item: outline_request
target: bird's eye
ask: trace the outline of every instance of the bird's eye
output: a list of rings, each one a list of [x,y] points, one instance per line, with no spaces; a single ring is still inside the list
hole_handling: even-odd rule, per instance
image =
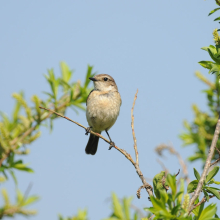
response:
[[[106,77],[105,76],[104,81],[107,81],[109,79]]]

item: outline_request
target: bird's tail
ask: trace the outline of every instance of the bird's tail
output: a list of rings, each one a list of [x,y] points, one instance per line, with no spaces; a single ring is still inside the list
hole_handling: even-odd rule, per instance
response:
[[[98,146],[99,137],[96,136],[92,134],[90,134],[89,140],[85,149],[86,154],[88,154],[95,155],[97,150]]]

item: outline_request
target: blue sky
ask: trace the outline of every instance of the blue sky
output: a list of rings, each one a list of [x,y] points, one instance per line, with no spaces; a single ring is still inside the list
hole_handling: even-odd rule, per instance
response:
[[[59,61],[65,61],[74,71],[74,79],[84,81],[87,64],[93,65],[96,72],[110,74],[117,83],[123,102],[118,120],[110,131],[110,135],[116,144],[134,156],[130,114],[133,100],[137,87],[139,92],[134,112],[135,116],[135,128],[139,153],[140,167],[146,177],[151,178],[162,170],[157,161],[157,156],[154,152],[154,148],[159,144],[172,142],[174,147],[180,152],[183,158],[187,158],[194,151],[193,147],[182,148],[182,143],[178,136],[183,129],[182,123],[183,119],[192,120],[193,116],[191,109],[191,105],[196,102],[202,110],[207,110],[205,96],[200,92],[207,87],[195,78],[194,72],[199,69],[207,78],[213,79],[197,62],[203,60],[209,60],[208,54],[199,48],[213,44],[212,30],[218,27],[218,23],[212,21],[217,16],[207,17],[208,13],[216,7],[215,1],[188,0],[184,1],[147,1],[117,0],[105,1],[98,0],[90,1],[51,1],[13,1],[1,1],[0,14],[0,61],[0,110],[10,115],[14,104],[11,94],[23,90],[28,101],[34,93],[44,98],[42,91],[48,91],[49,88],[43,75],[49,68],[53,68],[59,76]],[[58,212],[67,217],[77,212],[77,208],[87,208],[90,219],[100,219],[106,217],[110,214],[110,203],[106,201],[114,191],[119,197],[128,196],[134,196],[133,204],[141,208],[151,205],[147,199],[147,195],[144,191],[140,200],[136,198],[136,191],[141,184],[140,180],[131,165],[124,157],[114,150],[108,151],[108,146],[104,141],[100,140],[98,152],[94,157],[86,155],[84,151],[88,138],[80,128],[63,119],[59,119],[55,121],[53,133],[43,128],[41,138],[30,146],[31,154],[24,159],[34,170],[35,174],[28,174],[17,172],[19,187],[22,191],[26,190],[30,182],[34,183],[30,194],[37,194],[41,196],[41,200],[32,207],[39,210],[39,215],[31,219],[57,219]],[[176,173],[179,168],[176,158],[168,155],[165,163],[171,173]],[[69,110],[67,116],[87,126],[85,112],[76,115],[73,111]],[[2,185],[10,191],[10,196],[14,198],[15,184],[11,181]],[[201,168],[201,163],[189,164],[190,175],[193,179],[192,167]],[[16,217],[17,220],[25,219],[22,217]]]

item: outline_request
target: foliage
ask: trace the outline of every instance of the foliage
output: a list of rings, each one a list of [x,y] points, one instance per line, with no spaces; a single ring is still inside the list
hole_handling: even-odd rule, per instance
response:
[[[38,200],[40,198],[37,196],[31,196],[27,197],[27,196],[22,194],[18,189],[17,192],[16,204],[11,204],[7,191],[4,189],[2,189],[2,196],[4,201],[4,205],[0,208],[0,219],[4,218],[3,217],[3,216],[14,217],[16,213],[17,214],[23,215],[25,216],[34,215],[37,213],[36,210],[30,210],[26,209],[26,206],[30,205]]]
[[[145,209],[146,211],[150,212],[154,215],[154,219],[160,219],[167,220],[171,219],[180,220],[203,220],[218,219],[216,212],[217,211],[216,204],[211,204],[204,208],[204,202],[199,206],[196,207],[199,201],[197,200],[195,205],[195,209],[193,209],[193,215],[188,215],[188,208],[190,196],[186,193],[183,197],[184,191],[184,180],[181,178],[179,190],[177,190],[176,175],[168,174],[166,178],[166,182],[171,190],[166,193],[166,185],[162,184],[164,188],[163,190],[160,184],[159,188],[154,183],[154,189],[155,195],[159,189],[160,197],[156,196],[157,197],[151,196],[150,199],[153,206]],[[218,191],[216,191],[220,189],[213,187],[209,187],[209,184],[218,183],[212,178],[219,172],[219,167],[215,167],[212,171],[210,171],[206,178],[203,189],[206,200],[210,195],[207,194],[210,193],[215,196],[220,200],[220,196]],[[197,180],[192,181],[187,188],[187,193],[191,193],[195,190],[201,175],[194,169],[194,173]],[[157,174],[154,179],[160,179],[160,183],[164,176],[162,172]],[[148,218],[144,218],[144,220],[150,219]]]
[[[0,182],[8,179],[8,174],[11,175],[17,186],[17,180],[13,170],[18,170],[31,173],[34,171],[24,163],[20,156],[28,155],[29,151],[26,147],[40,137],[40,132],[39,130],[41,126],[45,125],[52,130],[53,128],[53,120],[57,118],[57,116],[40,109],[39,106],[56,109],[54,110],[64,115],[69,107],[78,113],[77,109],[81,109],[84,110],[87,97],[91,89],[89,89],[89,77],[96,75],[92,71],[92,66],[88,66],[88,67],[84,84],[79,81],[71,82],[71,78],[73,74],[65,62],[61,62],[60,66],[61,70],[61,76],[56,78],[53,69],[48,70],[48,74],[44,75],[50,87],[50,91],[43,93],[47,95],[45,100],[40,99],[37,95],[33,95],[31,99],[32,103],[32,107],[25,101],[23,93],[12,93],[16,103],[13,111],[11,117],[8,117],[5,113],[1,112],[0,115],[2,120],[0,122]],[[31,212],[27,212],[22,208],[27,204],[22,202],[18,204],[12,206],[8,203],[1,208],[1,216],[7,215],[8,216],[12,216],[16,213],[29,214],[34,214]],[[4,189],[4,195],[8,194]],[[6,195],[4,198],[8,198]]]
[[[78,210],[78,212],[76,216],[64,218],[60,215],[59,216],[59,220],[87,220],[88,219],[87,212],[86,210]]]
[[[218,191],[220,190],[220,189],[219,189],[215,187],[211,187],[208,185],[212,184],[216,184],[219,185],[220,183],[214,180],[214,176],[218,173],[219,169],[219,167],[217,166],[213,168],[208,174],[203,185],[202,190],[204,194],[207,201],[209,201],[209,197],[208,193],[210,193],[214,196],[220,200],[220,195]],[[187,188],[187,192],[190,193],[194,192],[194,191],[197,187],[198,183],[200,179],[200,176],[197,170],[194,167],[194,174],[196,178],[197,179],[191,182],[190,182]]]
[[[112,195],[112,209],[113,211],[109,218],[105,218],[104,220],[138,220],[138,214],[136,211],[133,216],[131,215],[130,210],[131,203],[132,199],[132,197],[127,198],[123,198],[122,202],[120,202],[116,194],[114,192]]]
[[[140,217],[137,211],[132,215],[131,214],[131,205],[132,197],[126,197],[121,200],[119,200],[119,199],[115,193],[112,193],[111,202],[112,200],[112,211],[113,211],[109,218],[102,219],[105,220],[136,220],[140,219]],[[79,210],[76,216],[65,218],[63,218],[60,214],[59,219],[60,220],[86,220],[88,219],[87,212],[86,210],[82,211],[83,210]]]
[[[43,93],[48,97],[43,101],[36,95],[32,96],[31,100],[33,104],[31,106],[25,101],[23,92],[13,94],[16,103],[11,118],[1,112],[0,131],[0,183],[7,181],[10,174],[17,186],[17,181],[14,170],[18,170],[31,173],[34,171],[27,165],[23,163],[21,156],[27,155],[30,151],[25,147],[40,137],[40,127],[46,124],[52,131],[53,127],[53,121],[57,116],[42,110],[38,106],[52,108],[57,112],[64,114],[69,106],[75,111],[79,109],[85,110],[84,105],[91,89],[89,89],[89,77],[93,77],[92,67],[88,66],[85,82],[81,85],[80,81],[74,82],[70,82],[73,73],[63,61],[60,65],[61,69],[61,77],[56,77],[52,68],[45,76],[51,90]],[[196,179],[190,182],[187,187],[187,193],[184,195],[184,179],[180,179],[180,185],[177,184],[176,175],[166,174],[164,170],[157,174],[153,179],[154,196],[149,196],[152,206],[144,209],[147,211],[146,217],[141,220],[158,219],[168,220],[172,219],[179,220],[215,220],[219,219],[216,213],[217,209],[216,204],[210,204],[205,207],[205,203],[214,197],[220,200],[220,189],[217,188],[220,183],[214,179],[219,171],[219,167],[217,166],[208,172],[202,187],[203,198],[196,200],[191,211],[189,206],[190,202],[190,193],[193,193],[197,188],[200,178],[199,172],[194,168],[194,174]],[[220,67],[220,37],[218,33],[219,30],[215,29],[213,33],[215,46],[204,47],[201,49],[206,50],[213,61],[200,61],[199,64],[205,68],[209,69],[209,73],[215,74],[215,83],[211,82],[204,77],[201,73],[196,72],[196,76],[210,87],[204,91],[207,97],[209,110],[208,112],[203,112],[194,104],[193,109],[195,117],[192,123],[184,122],[186,130],[180,136],[186,146],[193,144],[196,145],[196,153],[189,158],[190,161],[201,160],[204,164],[206,160],[208,150],[212,140],[218,116],[220,112],[220,87],[219,83]],[[4,217],[13,217],[18,214],[30,216],[36,213],[36,211],[27,209],[25,208],[39,199],[38,196],[28,196],[28,192],[23,194],[17,189],[17,197],[14,205],[10,202],[8,194],[6,190],[2,189],[3,204],[0,208],[0,220]],[[132,198],[123,198],[121,201],[114,192],[112,195],[112,214],[103,220],[136,220],[141,218],[138,210],[131,214],[131,204]],[[88,215],[87,210],[79,210],[76,216],[64,218],[59,214],[59,220],[88,220]],[[219,10],[220,8],[216,8],[208,14],[211,15]],[[220,155],[216,152],[213,159],[218,159]],[[220,0],[215,1],[220,7]],[[216,145],[220,147],[220,139]],[[220,20],[220,16],[214,20]]]
[[[213,32],[215,46],[211,45],[207,47],[203,47],[202,49],[208,52],[210,57],[213,61],[200,61],[199,64],[203,67],[209,70],[209,73],[215,74],[215,81],[211,82],[199,72],[196,73],[197,78],[207,85],[208,85],[208,89],[203,91],[206,95],[209,110],[206,112],[200,110],[198,106],[194,104],[192,107],[195,116],[193,122],[191,123],[184,121],[184,126],[186,131],[181,134],[180,137],[183,140],[184,146],[195,145],[196,149],[194,154],[188,158],[190,162],[197,160],[201,160],[204,165],[207,157],[207,153],[212,140],[216,125],[219,116],[220,110],[220,86],[219,82],[220,68],[220,37],[218,33],[219,30],[215,29]],[[220,8],[213,9],[209,14],[210,15],[214,13],[220,9]],[[219,157],[218,152],[215,152],[214,159],[216,159]],[[219,149],[220,143],[219,139],[217,145]],[[219,17],[214,20],[220,20],[220,17]]]
[[[153,177],[153,182],[154,192],[157,198],[160,199],[161,195],[162,194],[166,193],[166,188],[164,187],[168,187],[168,182],[166,177],[165,179],[165,171],[161,171],[159,174],[155,175],[154,179]]]

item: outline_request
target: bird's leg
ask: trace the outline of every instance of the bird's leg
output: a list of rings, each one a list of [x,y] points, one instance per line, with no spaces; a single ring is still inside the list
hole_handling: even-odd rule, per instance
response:
[[[111,148],[115,146],[115,143],[111,140],[110,135],[109,135],[107,130],[105,130],[110,140],[110,143],[109,150],[111,150]]]
[[[90,133],[92,127],[88,127],[85,129],[86,131],[85,135],[89,135],[87,134]]]

